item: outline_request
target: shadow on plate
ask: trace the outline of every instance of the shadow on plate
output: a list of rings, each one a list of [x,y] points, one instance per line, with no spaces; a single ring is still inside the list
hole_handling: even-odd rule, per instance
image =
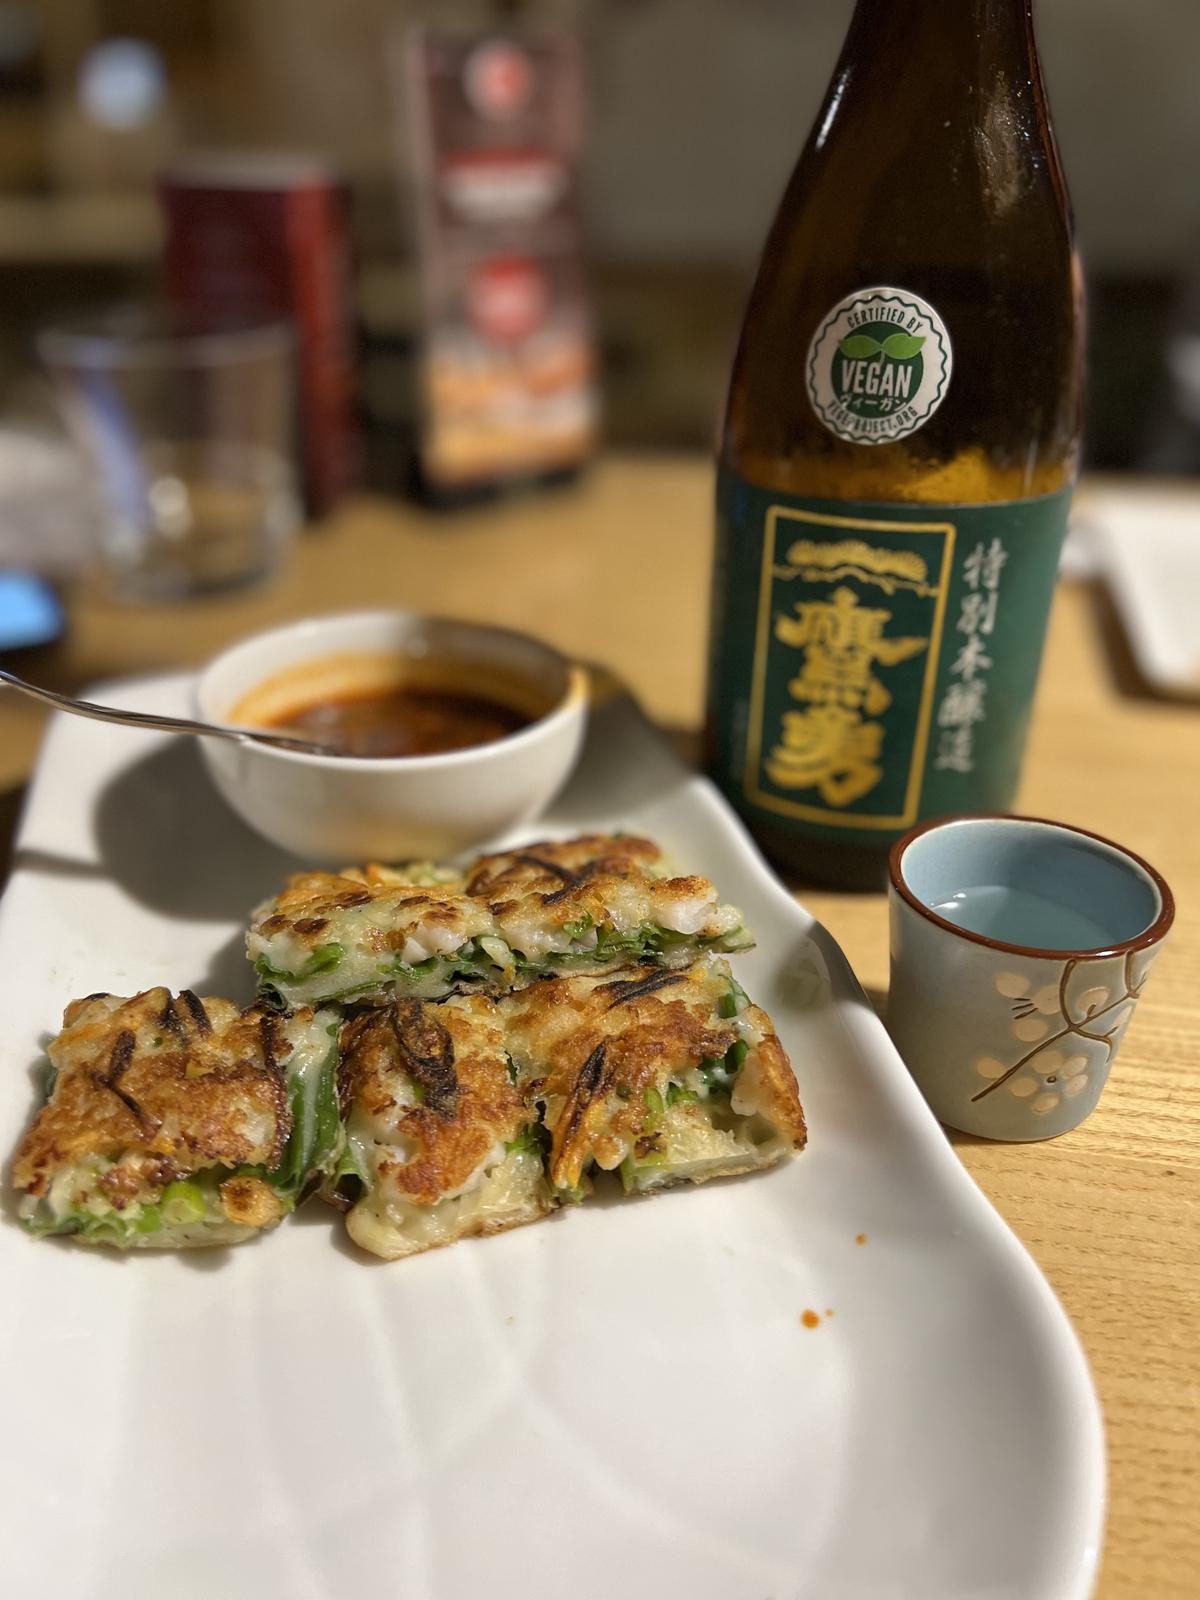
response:
[[[173,739],[122,770],[98,795],[94,820],[100,868],[39,853],[36,864],[42,871],[110,877],[138,903],[179,920],[242,920],[253,905],[277,890],[286,877],[309,863],[263,841],[228,808],[213,788],[193,740]],[[664,784],[689,776],[687,765],[666,749],[629,694],[606,678],[580,762],[562,795],[544,819],[552,823],[560,811],[574,819],[589,810],[599,789],[610,806],[613,792],[613,739],[617,736],[622,754],[619,806],[631,810],[662,795]],[[219,956],[213,968],[227,970]]]
[[[633,811],[662,797],[666,789],[693,776],[682,757],[668,747],[626,687],[602,668],[589,665],[594,695],[583,752],[567,785],[542,818],[530,825],[535,830],[541,820],[554,825],[560,817],[574,825],[597,809],[597,795],[602,795],[604,812]],[[614,751],[619,753],[620,771],[614,771]]]
[[[387,1267],[395,1264],[362,1249],[350,1236],[345,1227],[343,1214],[335,1207],[321,1200],[315,1193],[305,1200],[297,1210],[283,1222],[282,1227],[321,1228],[327,1233],[330,1247],[359,1266]]]
[[[186,986],[201,996],[228,996],[248,1005],[252,1002],[255,988],[255,972],[247,957],[244,932],[240,928],[213,953],[203,973],[189,982]]]
[[[13,852],[14,838],[26,796],[26,785],[21,784],[0,793],[0,879],[6,879],[13,863]]]
[[[94,824],[103,873],[113,879],[131,898],[158,913],[181,920],[217,921],[242,920],[255,904],[277,891],[287,875],[304,865],[293,856],[265,842],[230,811],[210,783],[193,740],[176,738],[121,771],[98,795]]]
[[[832,997],[840,1002],[856,1006],[865,1006],[879,1016],[886,997],[881,990],[864,990],[839,944],[823,923],[815,920],[805,940],[810,940],[822,958],[830,982]]]
[[[888,993],[886,989],[873,986],[863,985],[863,991],[876,1014],[886,1024],[886,1014]]]

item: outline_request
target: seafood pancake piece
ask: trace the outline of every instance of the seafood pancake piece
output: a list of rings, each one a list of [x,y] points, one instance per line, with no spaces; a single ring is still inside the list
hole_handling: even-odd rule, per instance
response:
[[[399,881],[388,869],[374,868],[352,878],[317,872],[294,876],[282,894],[253,912],[246,947],[260,977],[260,994],[293,1005],[338,1000],[383,1004],[399,996],[441,997],[464,983],[477,985],[496,970],[477,942],[495,930],[488,908],[480,902],[433,887]]]
[[[347,1218],[348,1232],[361,1247],[386,1259],[395,1259],[468,1236],[497,1232],[539,1219],[551,1208],[536,1117],[513,1082],[500,1012],[489,997],[462,995],[435,1005],[410,999],[360,1014],[344,1026],[339,1081],[347,1144],[333,1198],[353,1196]]]
[[[528,1101],[540,1105],[551,1140],[548,1174],[556,1189],[577,1195],[592,1165],[619,1170],[627,1191],[644,1191],[767,1167],[805,1146],[806,1132],[794,1074],[767,1015],[748,1001],[722,960],[709,956],[679,972],[646,965],[611,977],[560,978],[537,983],[502,1002],[508,1020],[508,1047]]]
[[[461,990],[500,994],[541,977],[564,972],[606,972],[638,960],[684,967],[703,950],[740,951],[752,943],[735,908],[719,904],[715,888],[703,878],[658,876],[659,848],[645,839],[587,836],[481,858],[461,878],[427,866],[389,868],[374,864],[337,875],[315,872],[295,876],[280,896],[255,910],[247,938],[247,950],[258,971],[263,999],[291,1005],[338,1001],[382,1004],[406,996],[433,1000]],[[413,882],[415,876],[446,881]]]
[[[20,1144],[12,1169],[22,1222],[35,1234],[74,1234],[83,1242],[129,1247],[180,1247],[240,1242],[276,1222],[297,1203],[307,1183],[335,1163],[341,1140],[335,1092],[336,1024],[332,1014],[304,1010],[285,1017],[256,1007],[244,1011],[232,1002],[154,988],[129,999],[103,994],[72,1002],[64,1013],[63,1030],[48,1048],[53,1080],[47,1100]]]
[[[657,871],[661,851],[646,838],[589,835],[565,841],[545,841],[478,859],[467,875],[467,893],[488,904],[501,939],[512,950],[517,982],[561,972],[603,972],[640,960],[684,967],[705,950],[733,952],[753,946],[738,910],[719,903],[716,888],[703,877],[668,877]]]

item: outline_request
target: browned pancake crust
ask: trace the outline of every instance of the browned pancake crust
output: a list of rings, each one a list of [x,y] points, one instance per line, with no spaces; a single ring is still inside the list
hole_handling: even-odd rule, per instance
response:
[[[377,862],[368,862],[364,867],[350,866],[341,870],[339,877],[366,885],[374,889],[383,888],[406,887],[448,894],[460,894],[465,892],[465,880],[462,875],[440,865],[436,866],[437,877],[434,881],[427,877],[420,883],[416,882],[408,868],[391,866]]]
[[[517,899],[528,895],[555,896],[595,877],[641,875],[659,861],[661,853],[657,845],[645,838],[585,835],[564,841],[537,841],[518,850],[482,856],[474,864],[467,879],[467,893],[491,902]]]
[[[419,912],[423,928],[442,926],[454,930],[462,926],[463,898],[426,887],[396,883],[384,868],[367,868],[356,878],[317,872],[294,875],[275,901],[271,914],[255,925],[255,932],[268,937],[289,930],[308,946],[316,947],[330,939],[330,923],[340,911],[374,902]],[[365,944],[372,945],[382,954],[402,948],[407,936],[403,930],[366,930],[363,935]]]
[[[384,1124],[414,1153],[409,1160],[383,1160],[377,1174],[414,1203],[431,1205],[464,1185],[497,1142],[511,1142],[531,1119],[520,1090],[509,1080],[501,1015],[494,1001],[481,996],[461,997],[436,1005],[410,999],[398,1001],[353,1018],[342,1030],[339,1084],[344,1116],[355,1106],[366,1116]],[[404,1088],[410,1083],[418,1088],[422,1104],[405,1105]]]
[[[749,1005],[743,1013],[743,1017],[762,1032],[762,1039],[755,1049],[757,1060],[756,1091],[761,1113],[782,1133],[789,1137],[796,1152],[803,1150],[807,1142],[807,1128],[794,1071],[768,1015],[755,1005]]]
[[[363,883],[328,873],[312,872],[290,876],[285,888],[276,899],[271,915],[257,925],[257,931],[268,936],[292,929],[314,945],[320,943],[331,916],[338,911],[369,902],[372,893]]]
[[[733,1025],[718,1016],[710,994],[694,992],[688,972],[670,973],[649,965],[603,981],[574,978],[541,980],[505,1002],[517,1059],[538,1062],[536,1074],[522,1084],[530,1101],[546,1100],[548,1120],[554,1121],[549,1172],[555,1186],[574,1189],[593,1157],[603,1166],[619,1159],[625,1140],[637,1139],[646,1118],[645,1090],[655,1087],[664,1072],[725,1055],[737,1037]],[[773,1082],[780,1072],[790,1083],[797,1116],[800,1105],[786,1055],[774,1040],[777,1056],[770,1069]],[[776,1086],[780,1103],[787,1098],[784,1084]]]
[[[220,1187],[221,1204],[226,1217],[231,1223],[257,1228],[269,1227],[280,1220],[285,1212],[283,1203],[267,1183],[259,1178],[244,1175],[228,1178]]]
[[[121,1210],[145,1182],[165,1184],[208,1166],[277,1165],[291,1127],[284,1074],[276,1062],[289,1052],[277,1017],[256,1007],[243,1011],[230,1001],[154,988],[129,999],[100,995],[72,1002],[64,1012],[64,1028],[48,1049],[58,1074],[53,1093],[20,1144],[13,1167],[14,1186],[35,1195],[43,1194],[57,1171],[93,1155],[116,1160],[129,1152],[144,1155],[149,1161],[114,1169],[100,1181],[108,1201]],[[261,1130],[256,1137],[247,1136],[250,1125]]]
[[[467,893],[486,902],[493,915],[502,920],[537,906],[539,925],[558,928],[587,917],[597,926],[611,921],[612,909],[629,903],[626,890],[653,887],[655,912],[660,915],[672,903],[687,904],[715,898],[711,882],[697,876],[658,878],[649,870],[661,859],[659,847],[646,838],[587,835],[565,841],[540,841],[516,851],[482,857],[475,864],[467,880]],[[642,915],[649,910],[642,901]]]

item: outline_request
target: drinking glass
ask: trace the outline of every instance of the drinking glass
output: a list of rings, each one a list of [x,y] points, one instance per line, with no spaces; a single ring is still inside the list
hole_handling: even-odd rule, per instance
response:
[[[294,458],[294,370],[292,329],[276,321],[212,321],[167,313],[123,312],[42,332],[38,345],[66,422],[90,472],[100,505],[100,554],[111,594],[133,601],[177,598],[262,579],[276,568],[300,518]]]

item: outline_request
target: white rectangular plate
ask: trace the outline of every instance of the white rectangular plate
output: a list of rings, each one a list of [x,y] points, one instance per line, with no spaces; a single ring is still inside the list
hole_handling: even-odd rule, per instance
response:
[[[600,824],[648,832],[742,907],[760,946],[737,965],[742,983],[773,1016],[796,1067],[812,1137],[806,1154],[773,1173],[635,1201],[596,1202],[527,1229],[386,1266],[347,1244],[338,1217],[315,1201],[273,1235],[239,1249],[129,1258],[23,1235],[8,1200],[0,1235],[2,1284],[0,1559],[4,1593],[76,1600],[329,1600],[364,1594],[419,1600],[570,1596],[577,1600],[1082,1600],[1090,1591],[1104,1519],[1103,1445],[1098,1409],[1080,1348],[1049,1286],[961,1168],[829,936],[780,888],[715,790],[677,763],[627,701],[597,713],[582,767],[544,825],[549,834]],[[250,998],[239,928],[247,910],[295,865],[247,832],[216,799],[189,744],[60,717],[49,731],[0,915],[7,1062],[0,1083],[0,1131],[10,1149],[36,1102],[32,1069],[67,1000],[100,989],[128,994],[157,983]],[[98,688],[96,697],[144,710],[184,712],[189,680],[175,677]]]

